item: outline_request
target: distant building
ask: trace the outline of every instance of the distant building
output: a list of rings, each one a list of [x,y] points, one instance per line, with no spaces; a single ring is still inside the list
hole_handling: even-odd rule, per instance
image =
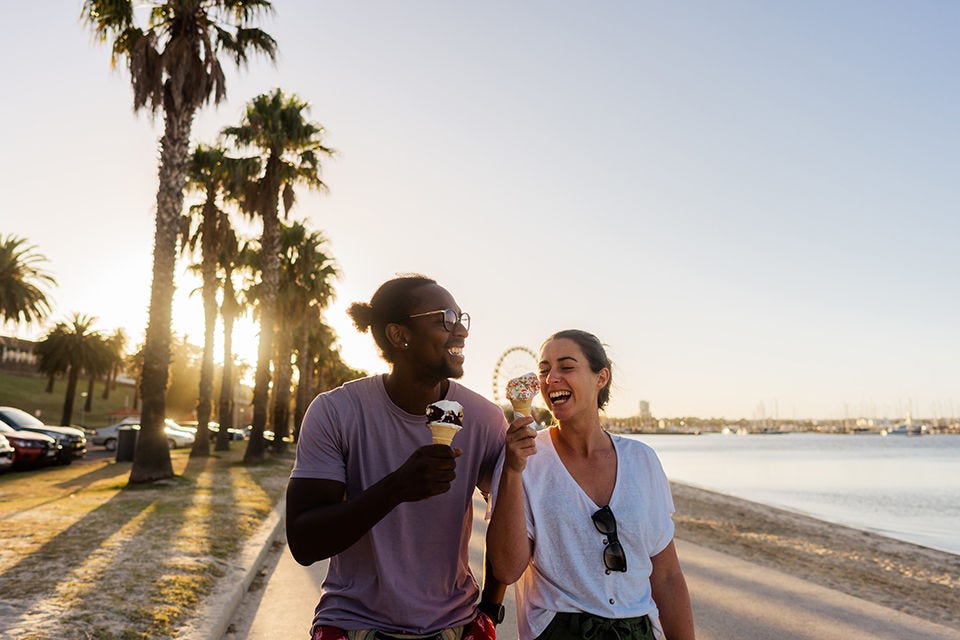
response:
[[[650,405],[649,401],[641,400],[639,403],[639,416],[642,418],[650,418],[651,416]]]
[[[22,373],[37,373],[38,358],[34,353],[34,349],[37,343],[32,341],[13,337],[0,336],[0,370]]]

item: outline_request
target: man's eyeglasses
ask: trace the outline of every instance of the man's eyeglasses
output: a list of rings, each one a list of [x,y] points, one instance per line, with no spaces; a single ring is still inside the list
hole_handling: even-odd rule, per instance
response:
[[[408,316],[409,319],[435,314],[442,314],[442,320],[444,328],[447,332],[452,332],[458,323],[463,325],[465,329],[469,332],[470,326],[470,315],[465,312],[457,312],[455,309],[444,309],[431,311],[415,314]]]
[[[627,572],[627,562],[624,550],[618,538],[616,520],[612,511],[609,506],[605,506],[592,514],[592,520],[597,530],[607,538],[603,553],[603,560],[608,571]]]

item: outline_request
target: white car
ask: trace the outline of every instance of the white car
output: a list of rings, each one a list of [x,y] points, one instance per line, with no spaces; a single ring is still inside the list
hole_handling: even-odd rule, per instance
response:
[[[117,441],[117,432],[120,427],[135,426],[139,429],[139,418],[124,418],[120,422],[92,431],[88,439],[93,445],[102,445],[109,451],[116,451]],[[192,446],[195,440],[195,435],[182,428],[172,420],[166,419],[164,423],[164,432],[167,438],[170,448],[174,448]]]

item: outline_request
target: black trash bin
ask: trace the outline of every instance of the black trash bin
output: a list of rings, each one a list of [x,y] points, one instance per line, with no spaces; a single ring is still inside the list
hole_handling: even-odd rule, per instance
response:
[[[133,462],[135,450],[140,427],[139,425],[125,425],[117,428],[116,462]]]

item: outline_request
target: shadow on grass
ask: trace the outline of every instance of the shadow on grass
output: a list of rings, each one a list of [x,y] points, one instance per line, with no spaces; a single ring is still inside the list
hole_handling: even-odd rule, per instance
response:
[[[289,472],[292,468],[295,460],[295,450],[289,449],[280,455],[268,451],[263,461],[253,465],[247,465],[240,461],[236,462],[235,466],[241,468],[253,482],[257,484],[265,494],[274,496],[276,477],[275,469],[284,468]]]
[[[55,484],[56,488],[69,489],[82,489],[98,481],[109,479],[122,475],[128,475],[130,471],[130,464],[114,463],[105,464],[74,478]]]
[[[24,556],[17,564],[0,574],[0,599],[7,600],[39,599],[51,593],[65,575],[77,569],[86,561],[89,554],[105,543],[108,539],[152,504],[152,500],[145,496],[140,500],[132,500],[121,492],[88,513],[28,555]]]
[[[194,612],[199,602],[216,587],[216,581],[224,574],[227,564],[262,522],[263,498],[245,504],[241,497],[252,488],[230,452],[187,460],[175,478],[151,484],[125,486],[90,512],[75,514],[78,519],[0,575],[0,608],[13,614],[0,616],[0,637],[21,637],[27,632],[38,638],[59,637],[72,621],[97,637],[118,637],[117,628],[130,638],[167,637]],[[84,486],[129,472],[129,465],[110,465],[60,483],[67,488]],[[36,520],[70,517],[67,511],[48,505],[49,515],[42,513]],[[99,605],[92,612],[89,601],[95,595]],[[263,484],[264,492],[273,497],[270,487]],[[266,465],[286,464],[280,460]],[[253,482],[262,480],[252,473]]]

